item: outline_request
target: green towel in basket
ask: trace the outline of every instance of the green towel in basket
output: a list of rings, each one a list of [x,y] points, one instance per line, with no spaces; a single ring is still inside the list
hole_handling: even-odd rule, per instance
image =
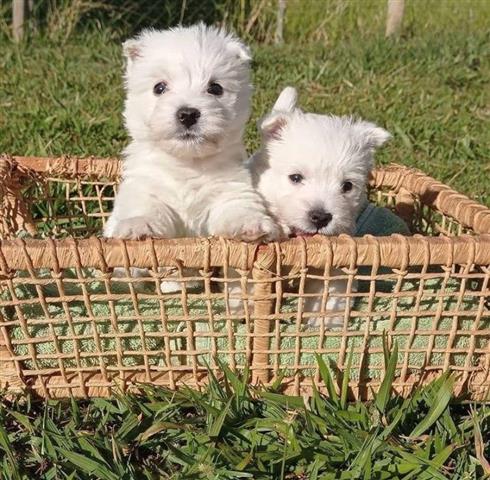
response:
[[[26,368],[36,368],[32,360],[27,358],[33,350],[44,358],[38,360],[37,367],[58,368],[57,352],[65,353],[64,368],[81,366],[116,365],[120,362],[125,366],[143,365],[143,358],[140,353],[143,347],[150,355],[147,360],[152,367],[164,367],[167,363],[165,352],[167,347],[173,352],[195,349],[200,364],[211,363],[213,351],[224,361],[230,361],[230,350],[234,351],[235,363],[245,362],[248,337],[245,324],[238,320],[226,320],[223,299],[196,300],[188,293],[187,311],[189,322],[181,320],[184,313],[180,294],[168,295],[163,299],[157,299],[155,295],[138,293],[137,305],[127,299],[109,302],[97,298],[106,293],[104,284],[97,279],[97,272],[87,268],[84,275],[95,280],[84,289],[91,302],[63,302],[54,280],[43,285],[42,292],[49,302],[46,306],[39,303],[36,288],[31,285],[16,285],[15,292],[19,307],[2,306],[2,315],[6,321],[24,318],[27,322],[27,330],[18,323],[9,327],[15,353],[26,358]],[[470,340],[469,334],[464,332],[472,328],[480,297],[467,294],[459,299],[460,283],[453,278],[445,282],[434,273],[434,279],[424,280],[423,295],[418,298],[416,294],[420,286],[420,280],[405,279],[400,290],[410,295],[394,300],[393,295],[378,291],[371,301],[365,295],[354,302],[348,328],[348,336],[344,338],[341,330],[329,331],[320,345],[320,332],[300,322],[296,327],[297,300],[288,299],[283,302],[282,312],[292,316],[279,324],[280,333],[278,342],[276,332],[271,333],[270,362],[279,364],[286,375],[292,373],[291,365],[304,367],[303,373],[310,374],[315,363],[315,352],[328,350],[324,357],[337,363],[341,344],[345,340],[347,348],[379,349],[364,356],[364,369],[371,378],[379,374],[377,367],[383,363],[382,344],[382,332],[391,326],[400,333],[396,336],[399,347],[400,362],[403,362],[406,348],[413,350],[407,357],[409,366],[422,366],[427,359],[432,365],[443,365],[446,355],[436,351],[446,347],[451,329],[455,323],[459,332],[454,339],[453,348],[459,351],[451,354],[451,364],[464,365]],[[64,291],[65,297],[83,293],[79,284],[69,282],[70,270],[65,272]],[[196,334],[195,346],[187,344],[187,326],[191,321]],[[172,336],[166,345],[162,337],[163,327],[162,320],[165,316],[170,319],[165,326]],[[180,364],[182,357],[174,353],[169,360],[172,365]],[[127,286],[111,285],[111,293],[124,292]],[[435,351],[428,360],[425,352],[431,340]],[[38,278],[52,279],[49,271],[38,272]],[[477,348],[483,348],[484,337],[479,336],[475,339]],[[12,295],[4,291],[1,302],[8,303]],[[361,359],[361,353],[354,353],[353,364],[358,365]],[[419,314],[415,317],[411,315],[417,301]],[[37,343],[29,345],[24,341],[28,337],[35,339]],[[99,357],[96,351],[111,352],[108,356]],[[209,322],[208,305],[213,313],[213,323]],[[438,330],[433,340],[426,332]],[[488,320],[480,323],[479,328],[488,328]],[[467,315],[451,315],[456,311],[467,311]],[[114,332],[122,334],[119,340],[114,339]],[[301,355],[295,354],[299,342]],[[80,353],[78,360],[74,354],[75,348]],[[375,316],[363,313],[375,310]],[[416,333],[411,336],[410,331],[415,326]],[[360,373],[354,368],[353,378]],[[125,353],[118,358],[117,350]],[[232,332],[230,344],[229,326]],[[53,339],[53,332],[57,338],[57,343]],[[435,311],[441,314],[438,320]],[[367,335],[368,331],[378,335]]]
[[[361,236],[369,234],[376,236],[388,236],[395,233],[406,235],[410,235],[410,230],[404,221],[390,210],[384,207],[379,207],[372,203],[367,202],[358,217],[356,223],[355,236]]]

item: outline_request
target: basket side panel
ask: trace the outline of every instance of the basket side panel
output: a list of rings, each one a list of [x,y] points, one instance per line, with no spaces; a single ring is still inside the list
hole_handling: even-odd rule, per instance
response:
[[[351,356],[350,395],[365,399],[378,388],[384,372],[383,337],[386,333],[390,345],[398,344],[399,354],[394,389],[407,395],[414,386],[448,370],[457,373],[456,390],[482,400],[490,390],[490,315],[489,294],[490,236],[437,239],[395,236],[386,238],[299,239],[263,247],[221,240],[167,240],[136,242],[89,240],[21,240],[0,242],[0,318],[2,363],[5,367],[2,382],[33,389],[46,397],[110,395],[114,388],[127,390],[142,382],[176,388],[184,384],[199,388],[208,381],[208,368],[219,377],[224,363],[239,371],[251,370],[254,381],[268,384],[285,376],[285,388],[296,394],[311,393],[312,382],[321,383],[315,355],[337,365],[341,376]],[[312,309],[312,300],[318,300],[319,309]],[[335,319],[334,328],[323,328]]]
[[[441,233],[447,235],[458,235],[462,233],[490,234],[490,209],[459,193],[442,183],[418,170],[395,165],[374,170],[370,183],[372,188],[377,192],[384,192],[388,203],[392,205],[400,205],[403,210],[408,197],[406,193],[410,193],[413,199],[410,203],[416,202],[415,219],[419,219],[418,227],[415,231],[435,235]],[[399,195],[405,191],[405,195]]]
[[[208,368],[219,377],[224,363],[238,371],[253,365],[253,333],[255,324],[252,303],[254,282],[251,273],[256,255],[257,246],[220,240],[210,241],[203,240],[156,242],[106,242],[94,239],[88,242],[74,240],[19,240],[0,243],[0,328],[6,343],[1,345],[3,372],[2,385],[7,384],[7,377],[14,376],[20,386],[31,389],[46,397],[81,396],[108,396],[116,389],[125,391],[139,382],[162,385],[172,388],[184,385],[199,388],[207,382]]]
[[[118,159],[104,158],[83,158],[63,157],[55,158],[33,157],[14,157],[2,156],[4,163],[10,166],[10,170],[15,174],[17,197],[21,199],[29,199],[29,214],[39,234],[46,236],[62,237],[67,236],[84,237],[100,234],[106,219],[111,211],[121,169],[121,163]],[[10,222],[15,217],[9,212]],[[30,235],[36,233],[30,229]]]
[[[490,390],[489,364],[490,358],[490,292],[489,288],[490,238],[465,236],[463,241],[450,238],[431,239],[424,237],[410,238],[397,236],[390,245],[383,239],[368,237],[356,243],[348,239],[341,245],[326,241],[311,248],[305,241],[281,245],[282,272],[289,272],[288,280],[293,287],[282,294],[277,311],[284,324],[277,336],[271,355],[277,359],[271,367],[271,382],[285,374],[289,391],[297,395],[310,391],[314,380],[319,384],[320,374],[315,361],[316,355],[343,370],[351,354],[350,388],[352,397],[367,399],[380,385],[385,372],[383,337],[387,336],[389,345],[397,344],[399,352],[394,389],[406,396],[416,385],[426,382],[445,371],[452,371],[456,376],[456,393],[464,393],[475,399],[485,399]],[[306,323],[312,319],[321,324],[331,322],[333,328],[309,328]],[[304,307],[316,299],[321,310]]]

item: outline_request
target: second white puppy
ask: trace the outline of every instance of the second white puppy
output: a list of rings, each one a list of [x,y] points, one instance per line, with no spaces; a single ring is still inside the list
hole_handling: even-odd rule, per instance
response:
[[[369,173],[373,167],[373,152],[391,137],[388,132],[372,123],[347,117],[305,113],[296,107],[297,95],[295,88],[288,87],[282,91],[271,112],[261,123],[263,143],[261,150],[252,157],[250,165],[257,188],[266,200],[267,206],[286,234],[292,236],[353,234],[357,215],[366,204],[366,187]],[[346,302],[345,294],[346,284],[343,280],[329,281],[329,297],[324,311],[339,313],[324,316],[324,325],[328,328],[342,325]],[[306,293],[317,295],[305,299],[304,312],[322,312],[321,297],[324,281],[308,279]],[[314,326],[320,326],[321,316],[310,317],[309,323]],[[309,272],[320,275],[324,272]]]
[[[250,241],[275,239],[279,233],[278,227],[268,214],[262,200],[252,187],[250,174],[243,164],[245,153],[242,141],[243,129],[248,118],[251,89],[249,74],[250,55],[248,49],[235,37],[220,30],[200,24],[188,28],[180,27],[165,31],[145,30],[136,38],[124,43],[124,52],[127,58],[126,79],[127,94],[124,115],[131,142],[124,154],[123,179],[116,197],[114,209],[104,229],[104,236],[128,239],[136,239],[146,236],[161,237],[205,236],[214,235]]]

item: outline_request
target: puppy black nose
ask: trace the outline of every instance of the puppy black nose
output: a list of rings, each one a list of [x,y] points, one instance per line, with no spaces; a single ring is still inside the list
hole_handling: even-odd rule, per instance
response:
[[[314,225],[319,229],[323,228],[323,227],[327,226],[332,219],[332,215],[331,214],[320,209],[314,209],[316,210],[311,210],[309,213],[309,218],[313,225]]]
[[[195,108],[187,107],[181,107],[177,112],[177,118],[179,122],[187,128],[189,128],[193,125],[196,124],[201,114],[199,110]]]

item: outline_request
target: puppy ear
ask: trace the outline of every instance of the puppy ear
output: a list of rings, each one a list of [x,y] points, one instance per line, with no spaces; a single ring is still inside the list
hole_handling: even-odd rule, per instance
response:
[[[237,57],[239,59],[246,63],[248,63],[252,60],[252,56],[250,48],[244,44],[239,40],[233,37],[228,41],[228,47],[232,53],[234,53]]]
[[[278,138],[280,137],[280,133],[289,120],[289,115],[296,110],[297,98],[297,92],[295,88],[288,86],[282,90],[273,107],[272,112],[265,117],[263,119],[260,123],[259,127],[265,139]]]
[[[127,60],[128,65],[135,61],[139,57],[141,56],[141,52],[142,48],[141,40],[137,39],[129,39],[123,43],[123,53]]]
[[[364,121],[359,121],[354,124],[355,128],[360,135],[367,148],[374,150],[380,147],[387,141],[391,138],[391,134],[389,132],[373,123]]]
[[[259,123],[259,128],[265,140],[275,139],[279,139],[281,131],[286,125],[288,121],[288,114],[281,112],[272,112],[263,118]]]
[[[296,90],[294,87],[288,86],[283,89],[276,101],[273,107],[272,112],[292,112],[296,109],[297,99],[298,95]]]

